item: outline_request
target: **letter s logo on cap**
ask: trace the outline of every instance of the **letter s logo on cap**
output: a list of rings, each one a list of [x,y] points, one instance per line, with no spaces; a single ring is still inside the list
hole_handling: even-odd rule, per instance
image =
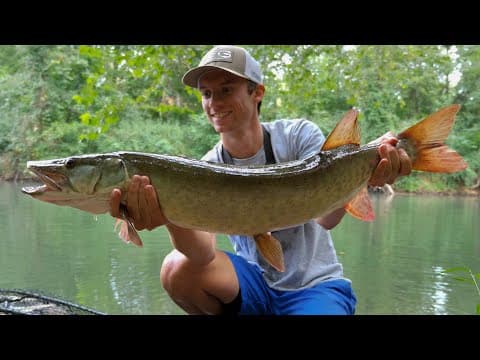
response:
[[[230,59],[232,56],[232,52],[229,50],[221,49],[217,51],[215,55],[220,58],[225,59]]]

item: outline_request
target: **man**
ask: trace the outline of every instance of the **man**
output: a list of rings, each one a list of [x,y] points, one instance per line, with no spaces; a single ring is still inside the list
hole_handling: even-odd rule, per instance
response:
[[[281,242],[285,261],[285,272],[279,272],[268,264],[258,253],[253,239],[247,236],[233,235],[229,236],[236,254],[216,249],[215,234],[201,231],[181,228],[168,222],[162,212],[155,190],[146,176],[135,175],[129,187],[126,199],[127,207],[136,228],[150,230],[165,224],[175,249],[165,257],[160,274],[162,285],[175,303],[191,314],[354,314],[356,299],[349,279],[344,278],[342,266],[338,261],[329,231],[340,222],[345,213],[343,207],[322,218],[312,220],[302,225],[273,232],[275,237]],[[307,158],[320,150],[325,138],[319,128],[312,122],[305,120],[281,120],[265,123],[259,121],[260,106],[265,92],[262,73],[259,65],[244,48],[232,46],[217,46],[210,50],[202,59],[199,66],[188,71],[182,79],[184,84],[198,89],[202,96],[202,106],[209,121],[220,136],[220,141],[202,159],[211,161],[231,163],[240,165],[275,163]],[[368,184],[379,186],[394,182],[397,177],[409,174],[411,170],[411,162],[405,152],[394,147],[397,140],[389,132],[381,138],[383,143],[379,150],[381,159]],[[121,217],[119,210],[121,194],[120,189],[113,189],[111,196],[111,216]]]

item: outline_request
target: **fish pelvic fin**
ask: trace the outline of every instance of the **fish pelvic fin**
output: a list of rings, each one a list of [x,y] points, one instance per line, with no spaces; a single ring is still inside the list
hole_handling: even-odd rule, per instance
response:
[[[431,114],[418,123],[400,133],[397,137],[400,139],[399,146],[402,146],[402,138],[414,148],[414,154],[409,153],[407,144],[406,148],[407,152],[412,159],[412,168],[416,170],[431,172],[446,173],[451,173],[461,171],[469,166],[462,157],[455,151],[444,144],[444,143],[454,124],[456,114],[461,106],[457,104],[453,104]]]
[[[337,124],[333,130],[328,136],[325,142],[322,147],[321,151],[330,150],[346,144],[351,144],[360,145],[361,137],[357,119],[358,117],[358,111],[354,109],[350,109],[346,114]]]
[[[281,245],[278,239],[277,239],[269,233],[264,233],[260,234],[253,235],[257,248],[266,261],[279,272],[284,272],[285,270],[283,252]]]
[[[351,201],[347,203],[344,207],[347,213],[356,218],[363,221],[372,221],[375,219],[375,215],[370,198],[368,192],[368,188],[364,187],[361,191],[359,191]]]
[[[115,225],[115,229],[120,225],[120,229],[118,233],[119,237],[126,243],[132,243],[142,248],[143,243],[138,233],[130,219],[128,215],[128,211],[124,205],[120,205],[120,208],[123,219],[116,219]]]

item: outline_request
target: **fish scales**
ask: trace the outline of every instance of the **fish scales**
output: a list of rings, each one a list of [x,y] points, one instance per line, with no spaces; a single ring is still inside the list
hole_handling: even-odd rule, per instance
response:
[[[283,257],[279,241],[268,233],[275,230],[291,227],[322,216],[342,207],[354,217],[367,221],[374,220],[374,215],[367,191],[367,183],[380,160],[378,153],[379,142],[360,146],[360,136],[356,110],[350,110],[329,135],[320,151],[306,159],[268,165],[242,167],[233,165],[214,163],[182,157],[134,152],[119,152],[73,156],[60,159],[29,161],[26,166],[39,177],[44,185],[22,188],[23,192],[37,199],[58,205],[70,206],[95,214],[108,212],[111,193],[114,188],[121,188],[123,196],[121,210],[124,218],[120,235],[123,239],[141,245],[141,241],[129,217],[125,198],[132,175],[147,175],[157,191],[158,199],[165,217],[172,223],[182,227],[226,234],[243,234],[253,236],[260,252],[270,264],[278,270],[283,271]],[[461,171],[467,168],[466,162],[453,150],[444,145],[444,141],[451,130],[459,105],[451,105],[431,114],[421,121],[399,134],[397,147],[404,149],[412,159],[412,168],[416,170],[445,173]]]

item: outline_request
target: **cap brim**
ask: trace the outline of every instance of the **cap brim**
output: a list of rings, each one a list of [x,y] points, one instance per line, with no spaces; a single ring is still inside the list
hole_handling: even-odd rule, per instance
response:
[[[198,81],[201,76],[210,71],[217,69],[223,70],[243,78],[248,79],[245,75],[239,73],[234,71],[227,68],[224,68],[220,66],[210,65],[206,65],[204,66],[200,66],[192,69],[188,71],[183,75],[182,82],[186,85],[196,88],[198,87]]]

